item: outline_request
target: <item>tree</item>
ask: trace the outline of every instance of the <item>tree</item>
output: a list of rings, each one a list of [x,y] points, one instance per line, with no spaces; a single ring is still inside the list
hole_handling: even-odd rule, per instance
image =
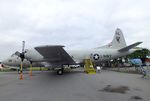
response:
[[[148,49],[144,48],[143,49],[135,51],[135,52],[126,56],[126,57],[131,59],[136,58],[140,58],[142,61],[143,63],[145,60],[147,55],[148,56],[150,53],[150,51]]]

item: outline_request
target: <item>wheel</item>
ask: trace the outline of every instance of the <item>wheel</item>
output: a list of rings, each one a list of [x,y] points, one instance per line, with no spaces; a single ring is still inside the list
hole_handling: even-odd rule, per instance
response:
[[[20,70],[17,70],[18,74],[20,74]]]
[[[147,75],[145,71],[142,72],[143,76],[142,75],[143,78]]]
[[[63,75],[63,69],[59,69],[58,71],[57,69],[57,74],[59,75]]]
[[[19,69],[17,71],[19,75],[21,72],[20,70]],[[23,73],[23,70],[22,72]]]

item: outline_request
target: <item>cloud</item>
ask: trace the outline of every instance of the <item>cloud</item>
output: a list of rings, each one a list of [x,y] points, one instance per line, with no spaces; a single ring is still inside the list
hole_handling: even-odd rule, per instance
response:
[[[146,0],[115,0],[55,0],[13,0],[14,1],[8,0],[0,0],[0,33],[1,37],[0,38],[1,42],[0,44],[1,50],[0,59],[3,59],[6,55],[6,57],[17,50],[20,50],[22,40],[26,40],[26,48],[30,48],[35,46],[47,44],[59,44],[64,45],[69,48],[75,49],[76,48],[92,48],[103,45],[111,41],[113,37],[116,28],[118,27],[122,29],[128,45],[137,41],[143,41],[142,47],[150,48],[150,44],[149,40],[150,34],[150,28],[149,30],[150,22],[149,20],[150,16],[149,8],[150,1]]]

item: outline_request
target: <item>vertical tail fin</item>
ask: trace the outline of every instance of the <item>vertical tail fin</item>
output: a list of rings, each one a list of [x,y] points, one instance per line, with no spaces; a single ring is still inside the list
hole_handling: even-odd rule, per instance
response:
[[[127,46],[126,45],[126,44],[123,33],[122,33],[121,29],[117,28],[115,32],[115,34],[113,38],[112,42],[111,42],[108,44],[104,46],[100,47],[97,48],[111,48],[120,49]]]
[[[126,44],[124,36],[121,30],[122,29],[117,28],[115,32],[114,38],[113,39],[111,43],[113,49],[114,48],[121,48],[126,47]]]

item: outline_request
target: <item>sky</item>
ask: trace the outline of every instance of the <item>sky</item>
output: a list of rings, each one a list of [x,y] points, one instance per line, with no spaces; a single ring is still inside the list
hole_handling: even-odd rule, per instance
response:
[[[0,0],[0,61],[8,57],[13,53],[17,51],[21,51],[22,45],[22,40],[26,41],[26,49],[41,45],[64,45],[66,49],[91,48],[98,47],[109,43],[112,39],[115,32],[116,28],[120,28],[122,30],[126,40],[127,45],[131,44],[138,41],[144,42],[139,46],[150,49],[150,27],[149,29],[150,23],[150,5],[149,7],[150,1],[148,0]]]

